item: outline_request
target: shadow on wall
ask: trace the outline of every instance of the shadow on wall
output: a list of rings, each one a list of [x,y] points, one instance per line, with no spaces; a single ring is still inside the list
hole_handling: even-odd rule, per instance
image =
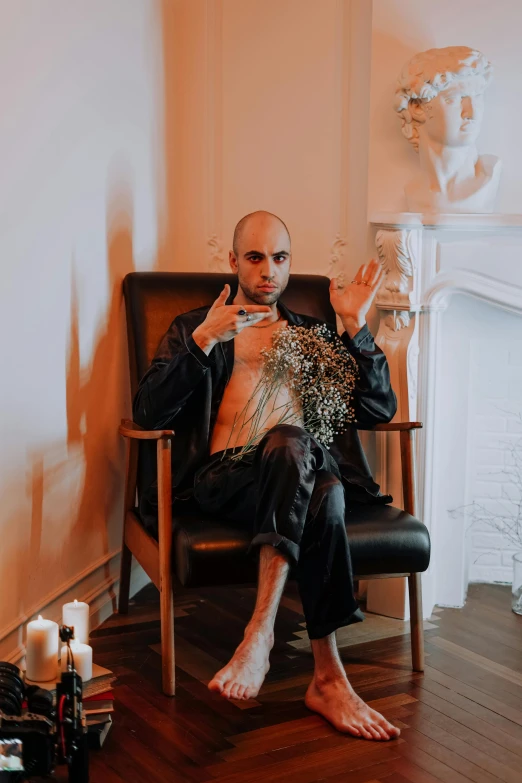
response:
[[[67,343],[65,396],[67,427],[66,441],[49,442],[29,451],[26,490],[31,502],[29,551],[22,558],[31,566],[24,577],[17,568],[10,583],[19,599],[19,615],[8,628],[0,629],[0,642],[21,643],[20,624],[55,601],[54,616],[67,591],[77,585],[76,598],[94,602],[99,595],[104,601],[110,596],[113,612],[117,608],[115,587],[119,573],[125,466],[125,443],[117,431],[122,417],[131,416],[131,407],[125,313],[122,289],[123,277],[136,269],[133,246],[134,210],[131,162],[121,164],[111,166],[108,173],[107,200],[107,285],[108,303],[105,312],[100,316],[89,364],[82,366],[80,344],[80,278],[73,256],[71,278],[70,323]],[[175,268],[174,253],[175,217],[173,213],[176,133],[173,102],[176,56],[168,42],[173,34],[174,10],[169,0],[162,0],[157,23],[161,25],[164,58],[163,65],[162,127],[159,134],[155,176],[159,187],[157,225],[158,249],[153,271],[168,271]]]
[[[116,521],[121,508],[123,494],[124,446],[117,431],[120,418],[129,407],[128,370],[125,331],[125,317],[122,298],[122,280],[127,273],[134,270],[133,239],[133,209],[132,194],[123,182],[117,182],[112,188],[107,215],[107,236],[108,288],[110,296],[107,312],[98,329],[91,366],[85,371],[81,368],[79,351],[77,282],[74,274],[71,295],[71,321],[67,373],[67,445],[69,455],[80,455],[84,465],[84,477],[71,536],[84,540],[94,536],[101,540],[102,545],[95,548],[107,557],[118,550],[118,540],[110,542],[109,527],[119,527]],[[109,563],[105,563],[106,580],[110,579]],[[114,611],[116,607],[115,596],[111,593]]]
[[[92,600],[108,590],[115,610],[114,573],[110,561],[119,553],[124,469],[124,446],[117,431],[119,420],[130,408],[127,354],[122,293],[123,276],[134,269],[132,238],[133,212],[131,191],[121,181],[111,186],[107,214],[107,273],[109,297],[107,310],[99,323],[89,366],[82,368],[80,354],[79,302],[78,277],[73,261],[71,280],[70,325],[66,363],[66,394],[67,444],[56,442],[30,455],[31,521],[29,560],[33,577],[26,581],[23,599],[24,612],[29,615],[59,596],[62,591],[101,569],[89,594],[78,584],[78,598]],[[48,575],[64,574],[65,582],[57,586],[56,594],[42,595],[42,583],[56,581]],[[53,537],[61,542],[58,548],[52,548]],[[64,498],[71,498],[68,507],[64,507]]]

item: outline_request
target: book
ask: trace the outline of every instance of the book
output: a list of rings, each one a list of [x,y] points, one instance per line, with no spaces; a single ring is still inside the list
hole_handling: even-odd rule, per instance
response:
[[[92,702],[96,701],[109,699],[114,700],[114,691],[110,689],[102,693],[98,693],[82,699],[85,702]]]
[[[110,700],[102,700],[91,702],[83,702],[82,710],[85,715],[113,712],[114,708],[112,699]]]
[[[84,699],[109,691],[112,684],[117,680],[116,675],[110,670],[93,663],[93,674],[91,679],[87,682],[83,684],[82,693]],[[35,682],[30,680],[24,676],[26,685],[35,685],[49,691],[54,694],[56,693],[56,682],[61,680],[61,669],[58,663],[56,680],[52,680],[47,682]]]
[[[113,722],[112,721],[112,716],[110,712],[101,713],[89,714],[85,716],[85,720],[87,727],[96,726],[102,725],[109,721]]]
[[[87,742],[90,749],[100,749],[103,745],[112,725],[112,719],[109,714],[107,721],[94,725],[88,726],[87,737]]]

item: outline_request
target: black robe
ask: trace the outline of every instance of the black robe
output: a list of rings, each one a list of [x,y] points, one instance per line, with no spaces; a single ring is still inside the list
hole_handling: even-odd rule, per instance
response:
[[[172,442],[173,501],[191,499],[194,473],[209,459],[210,437],[225,388],[231,376],[234,360],[234,340],[217,344],[208,355],[197,345],[192,336],[194,329],[204,321],[210,306],[203,306],[177,316],[162,339],[149,368],[141,380],[133,402],[133,417],[135,422],[146,429],[172,429],[176,432]],[[391,386],[389,368],[385,354],[375,343],[366,323],[351,340],[346,331],[339,337],[335,324],[327,324],[333,340],[341,340],[357,363],[359,374],[354,391],[355,422],[349,424],[345,432],[336,436],[328,448],[339,466],[347,497],[365,503],[391,503],[394,497],[382,493],[373,478],[358,435],[358,429],[371,429],[375,424],[390,422],[397,410],[397,398]],[[280,301],[276,304],[282,316],[291,325],[310,327],[325,322],[313,317],[293,312]],[[157,502],[157,482],[150,473],[139,503],[150,509],[148,501]],[[231,292],[226,304],[231,304],[236,292]],[[151,449],[150,464],[154,463],[154,455]]]

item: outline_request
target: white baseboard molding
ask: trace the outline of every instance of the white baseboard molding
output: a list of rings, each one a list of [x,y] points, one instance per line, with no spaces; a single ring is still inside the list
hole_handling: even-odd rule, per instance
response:
[[[90,627],[92,631],[117,610],[117,599],[119,587],[120,551],[105,556],[79,574],[77,577],[46,596],[38,606],[31,607],[28,613],[20,616],[0,632],[0,660],[8,661],[19,665],[25,653],[25,627],[28,621],[40,614],[61,624],[62,604],[75,599],[87,602],[90,607]],[[138,563],[133,559],[130,595],[134,595],[151,581]]]

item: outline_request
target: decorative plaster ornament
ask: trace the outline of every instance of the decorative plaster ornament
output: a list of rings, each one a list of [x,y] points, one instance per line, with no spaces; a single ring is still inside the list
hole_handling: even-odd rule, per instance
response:
[[[403,134],[419,153],[421,173],[406,186],[405,191],[409,210],[415,212],[453,212],[480,213],[493,212],[501,173],[501,160],[490,154],[479,155],[476,146],[484,109],[484,92],[492,77],[492,65],[480,51],[464,46],[454,46],[428,50],[415,55],[404,67],[399,77],[395,100],[395,109],[401,118]]]

